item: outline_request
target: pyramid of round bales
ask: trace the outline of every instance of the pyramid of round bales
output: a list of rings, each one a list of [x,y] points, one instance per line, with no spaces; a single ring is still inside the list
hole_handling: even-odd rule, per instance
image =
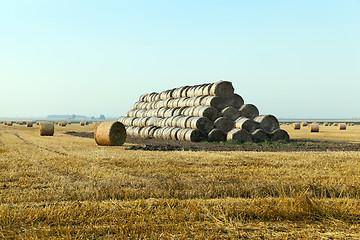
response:
[[[184,86],[177,88],[166,90],[159,93],[155,92],[141,95],[130,111],[128,111],[126,116],[121,117],[117,120],[125,125],[127,136],[136,137],[181,140],[194,142],[203,141],[221,141],[232,140],[240,142],[288,141],[289,141],[289,134],[284,130],[280,129],[279,123],[276,117],[272,115],[259,115],[259,110],[254,104],[244,104],[243,98],[239,95],[235,93],[232,83],[228,81],[219,81],[219,82],[190,86]]]

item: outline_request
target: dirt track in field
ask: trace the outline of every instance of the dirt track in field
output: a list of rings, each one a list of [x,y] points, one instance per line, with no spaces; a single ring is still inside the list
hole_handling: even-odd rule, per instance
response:
[[[271,152],[282,152],[305,151],[360,151],[360,144],[357,143],[326,141],[292,140],[288,143],[246,143],[242,144],[228,143],[220,143],[198,142],[199,143],[171,140],[147,139],[128,137],[127,136],[126,143],[135,144],[125,149],[130,150],[166,151],[248,151]],[[66,134],[79,137],[94,138],[94,132],[81,132],[69,131],[64,133]]]

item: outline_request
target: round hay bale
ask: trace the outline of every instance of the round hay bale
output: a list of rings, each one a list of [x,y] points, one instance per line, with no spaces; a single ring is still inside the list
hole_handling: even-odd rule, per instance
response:
[[[165,117],[165,113],[168,108],[162,107],[164,108],[160,108],[158,112],[158,117]]]
[[[182,87],[181,96],[183,98],[187,98],[188,93],[187,95],[187,93],[190,88],[190,86],[184,86]]]
[[[201,105],[201,101],[206,97],[204,96],[198,96],[195,98],[194,105],[195,106],[200,106]]]
[[[13,122],[12,121],[8,121],[7,124],[7,126],[12,126],[13,124]]]
[[[324,121],[323,126],[328,126],[329,125],[326,121],[325,123]]]
[[[347,125],[344,123],[339,123],[338,126],[338,130],[346,130]]]
[[[251,142],[253,141],[252,137],[249,132],[243,129],[233,129],[227,133],[227,139],[228,141],[231,140],[239,142]]]
[[[292,128],[295,130],[300,130],[301,128],[301,124],[299,123],[292,123]]]
[[[181,129],[177,132],[177,136],[178,140],[185,141],[185,137],[187,130],[186,128],[179,128]]]
[[[191,117],[189,116],[186,116],[178,118],[177,122],[177,126],[181,128],[186,128],[187,124],[187,123]]]
[[[226,105],[232,107],[237,108],[235,109],[240,109],[243,104],[244,106],[244,101],[242,97],[239,95],[235,93],[235,94],[228,96],[224,98],[225,100]]]
[[[248,118],[253,119],[257,116],[259,115],[259,111],[257,107],[255,105],[251,104],[245,104],[241,106],[239,110],[240,112],[242,117],[244,117]]]
[[[226,107],[221,111],[222,115],[223,116],[233,121],[234,121],[239,118],[241,114],[239,110],[233,107],[229,106],[230,107]]]
[[[26,124],[27,127],[33,127],[33,121],[27,121]]]
[[[204,117],[192,117],[188,120],[187,125],[192,129],[196,129],[204,133],[209,133],[214,127],[214,125],[208,118]]]
[[[200,85],[196,86],[194,93],[194,96],[203,96],[203,85]]]
[[[257,129],[261,128],[261,127],[260,123],[257,122],[248,118],[240,117],[235,122],[235,128],[239,129],[243,129],[250,133],[251,132],[255,131]]]
[[[275,116],[271,115],[262,115],[255,117],[254,120],[255,121],[259,123],[261,128],[268,132],[272,132],[275,130],[280,128],[280,126],[278,120]]]
[[[224,99],[216,96],[205,96],[201,101],[201,105],[204,106],[211,106],[219,110],[220,111],[226,107],[226,104]]]
[[[312,124],[308,124],[309,133],[310,132],[319,132],[319,124],[313,123]]]
[[[196,87],[195,86],[191,86],[188,90],[187,93],[187,97],[191,98],[194,97],[195,97],[195,91]]]
[[[204,84],[203,89],[202,95],[205,96],[211,95],[210,94],[210,90],[213,84]]]
[[[96,129],[101,122],[92,122],[93,128],[95,132],[96,130]],[[120,121],[119,120],[119,122],[120,122]]]
[[[170,134],[170,138],[173,140],[178,140],[178,132],[182,129],[180,128],[175,127],[171,130]]]
[[[155,126],[156,122],[159,122],[157,121],[161,120],[161,118],[155,117],[150,117],[147,122],[147,125],[150,126]]]
[[[64,122],[59,122],[59,126],[64,127],[65,127],[67,126],[67,122],[66,122],[62,121]]]
[[[39,127],[40,125],[40,136],[53,136],[54,134],[54,122],[40,122]]]
[[[115,146],[119,146],[123,145],[126,139],[126,131],[124,126],[122,123],[115,121],[111,122],[101,122],[97,127],[94,136],[95,140],[98,145]]]
[[[270,141],[280,141],[289,142],[290,138],[289,134],[284,130],[282,129],[277,129],[275,130],[269,134]]]
[[[215,128],[216,128],[222,131],[227,134],[229,131],[233,129],[234,125],[234,123],[232,121],[225,117],[218,117],[214,122]]]
[[[226,140],[226,134],[218,129],[213,129],[208,133],[208,137],[207,137],[209,142],[225,142]]]
[[[174,108],[170,108],[166,109],[164,113],[164,117],[167,118],[172,117],[175,110]]]
[[[301,126],[304,127],[308,126],[308,123],[306,122],[301,122]]]
[[[187,107],[179,107],[175,109],[174,114],[176,116],[183,115],[183,113]]]
[[[84,122],[80,122],[80,126],[84,126],[86,124]]]
[[[216,108],[209,106],[198,106],[194,108],[193,115],[199,117],[205,117],[211,120],[211,121],[215,121],[219,116],[220,118],[220,113]]]
[[[210,95],[226,98],[227,97],[234,94],[234,89],[232,83],[228,81],[220,81],[213,84],[210,89]]]
[[[201,131],[194,129],[186,129],[184,139],[185,141],[196,142],[204,141],[205,140],[205,136]]]
[[[332,126],[338,126],[338,123],[333,123]]]
[[[269,140],[269,135],[262,129],[256,129],[255,131],[251,133],[252,138],[254,142],[259,143],[264,142]]]

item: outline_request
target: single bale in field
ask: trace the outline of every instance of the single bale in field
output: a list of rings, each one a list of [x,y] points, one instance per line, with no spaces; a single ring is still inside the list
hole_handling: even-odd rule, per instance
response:
[[[29,127],[33,127],[33,121],[27,121],[26,126]]]
[[[89,125],[89,122],[85,121],[84,123],[85,125]]]
[[[59,126],[63,127],[67,126],[67,122],[63,121],[64,122],[60,122],[59,125]]]
[[[101,122],[97,127],[94,136],[95,140],[98,145],[117,146],[122,146],[126,139],[126,131],[124,126],[122,123],[115,121],[111,122]]]
[[[319,124],[315,123],[310,124],[308,126],[309,132],[319,132]]]
[[[228,141],[231,140],[239,142],[251,142],[253,141],[252,137],[249,132],[243,129],[233,129],[227,133],[227,139]]]
[[[230,106],[225,108],[221,111],[222,115],[223,116],[233,121],[234,121],[239,118],[241,114],[239,110],[233,107]]]
[[[277,129],[275,130],[269,134],[270,140],[271,141],[282,141],[289,142],[290,138],[289,134],[284,130],[282,129]]]
[[[53,136],[54,134],[54,122],[40,122],[39,127],[40,125],[40,136]]]
[[[269,135],[262,129],[256,129],[255,131],[251,133],[252,138],[254,142],[259,143],[264,142],[269,140]]]
[[[13,126],[13,122],[12,121],[8,121],[7,124],[7,126]]]
[[[227,81],[220,81],[213,84],[210,89],[210,95],[221,97],[223,97],[224,98],[234,94],[234,88],[231,82]]]
[[[241,106],[239,110],[240,112],[242,117],[244,117],[248,118],[253,119],[257,116],[259,115],[259,111],[257,107],[255,105],[251,104],[245,104]]]
[[[308,123],[306,122],[301,122],[301,126],[304,127],[308,126]]]
[[[275,130],[280,128],[280,126],[278,120],[275,116],[271,115],[262,115],[255,117],[254,120],[255,121],[259,123],[261,128],[268,132],[272,132]]]
[[[326,121],[325,123],[324,121],[323,126],[328,126],[329,125]]]
[[[232,121],[225,117],[220,117],[214,121],[215,128],[219,129],[220,130],[226,134],[231,130],[233,129],[234,125],[234,123]]]
[[[235,93],[235,94],[225,97],[224,98],[227,106],[230,106],[235,108],[240,109],[243,104],[244,106],[244,101],[242,97],[239,95]]]
[[[301,124],[299,123],[292,123],[292,128],[295,130],[300,130],[301,128]]]
[[[260,128],[260,123],[257,122],[248,118],[243,117],[239,117],[235,122],[235,128],[239,129],[243,129],[249,132],[249,133],[254,131],[259,128]]]
[[[338,129],[341,130],[346,130],[347,125],[344,123],[339,123],[338,125]]]
[[[84,126],[86,124],[84,122],[80,122],[80,126]]]
[[[225,142],[226,140],[226,134],[218,129],[212,129],[208,134],[208,141],[211,142]]]

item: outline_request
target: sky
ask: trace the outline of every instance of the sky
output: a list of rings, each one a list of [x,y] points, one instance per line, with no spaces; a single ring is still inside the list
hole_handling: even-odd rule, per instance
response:
[[[241,95],[246,103],[254,104],[262,114],[272,114],[279,118],[360,118],[360,0],[259,0],[255,1],[235,0],[214,1],[210,0],[136,0],[132,1],[112,0],[97,1],[93,0],[0,0],[0,118],[11,117],[35,118],[55,114],[75,114],[98,117],[101,113],[108,117],[118,117],[126,114],[143,93],[157,92],[182,86],[215,82],[221,80],[231,81],[237,94]]]

